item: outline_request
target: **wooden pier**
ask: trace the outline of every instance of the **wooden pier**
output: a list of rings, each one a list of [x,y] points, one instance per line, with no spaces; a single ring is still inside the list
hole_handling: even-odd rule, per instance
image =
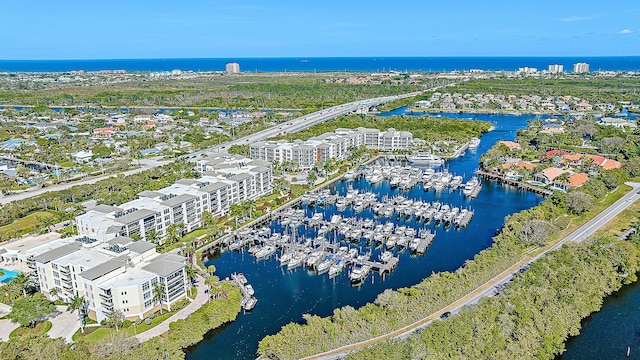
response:
[[[429,245],[430,245],[435,237],[435,233],[429,233],[427,236],[421,239],[416,249],[416,253],[420,254],[424,254]]]
[[[478,175],[491,180],[496,181],[499,183],[506,184],[517,187],[517,188],[533,192],[537,194],[545,196],[549,196],[553,193],[551,190],[545,189],[526,183],[512,179],[507,178],[499,174],[491,172],[487,172],[479,169],[476,172]]]

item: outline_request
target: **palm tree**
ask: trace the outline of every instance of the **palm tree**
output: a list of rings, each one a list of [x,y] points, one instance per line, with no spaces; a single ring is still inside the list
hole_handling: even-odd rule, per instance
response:
[[[244,215],[244,212],[242,207],[241,204],[233,204],[230,206],[230,210],[229,214],[235,221],[235,226],[234,230],[238,228],[238,218]]]
[[[78,310],[78,318],[81,323],[81,332],[84,333],[84,328],[85,310],[86,302],[85,298],[77,295],[75,295],[68,304],[67,311],[72,312]]]
[[[160,302],[160,309],[161,315],[163,312],[163,302],[166,291],[164,284],[159,282],[156,282],[153,286],[153,300],[156,302]]]
[[[214,222],[214,218],[211,212],[207,211],[203,211],[201,215],[202,222],[204,227],[207,228],[209,228]]]
[[[49,294],[51,299],[53,300],[53,298],[57,298],[58,293],[58,289],[54,287],[50,289]]]
[[[15,278],[10,281],[10,285],[12,282],[14,286],[22,292],[24,297],[28,296],[27,295],[26,291],[27,287],[31,284],[31,279],[24,272],[20,272]]]
[[[244,214],[248,213],[249,214],[249,218],[252,218],[252,213],[254,209],[255,211],[256,206],[255,201],[251,200],[245,200],[241,205],[242,209]]]
[[[186,275],[189,280],[189,289],[188,287],[190,297],[192,294],[192,287],[193,281],[197,276],[197,272],[194,266],[190,265],[185,266],[186,274]]]

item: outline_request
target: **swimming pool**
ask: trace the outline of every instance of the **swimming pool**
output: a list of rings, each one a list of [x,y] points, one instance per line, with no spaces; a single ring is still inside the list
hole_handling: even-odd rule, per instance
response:
[[[18,271],[13,271],[0,268],[0,269],[4,274],[0,276],[0,283],[7,283],[12,279],[16,277],[20,272]]]

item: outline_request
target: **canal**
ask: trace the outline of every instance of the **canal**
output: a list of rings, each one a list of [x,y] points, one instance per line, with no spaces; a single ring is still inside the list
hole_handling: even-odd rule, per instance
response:
[[[292,322],[303,323],[302,314],[330,316],[335,308],[349,305],[357,308],[374,300],[383,290],[412,286],[434,272],[455,270],[480,251],[490,246],[495,233],[502,226],[505,216],[531,207],[542,201],[542,197],[484,181],[482,190],[476,199],[465,198],[460,191],[425,192],[420,185],[407,192],[392,189],[386,180],[371,187],[363,178],[349,183],[342,181],[331,186],[331,191],[343,194],[348,187],[376,193],[379,198],[400,193],[409,198],[435,201],[475,210],[475,215],[468,227],[459,230],[447,229],[431,224],[427,226],[436,232],[436,238],[423,256],[412,256],[406,251],[398,254],[400,258],[397,268],[383,279],[377,274],[372,275],[360,287],[351,286],[346,272],[330,280],[327,274],[317,275],[303,267],[290,271],[280,267],[274,256],[259,262],[245,250],[241,252],[229,251],[208,254],[206,265],[215,264],[218,277],[224,278],[235,272],[242,272],[254,289],[258,302],[252,313],[240,314],[236,320],[222,328],[209,333],[201,343],[188,350],[187,359],[255,359],[258,343],[264,336],[276,333],[286,324]],[[526,127],[526,122],[534,116],[451,114],[446,116],[460,118],[472,118],[491,122],[496,128],[482,137],[482,142],[476,151],[467,151],[464,156],[446,162],[444,166],[451,173],[463,176],[465,182],[469,180],[477,166],[480,156],[499,140],[514,140],[517,130]],[[325,208],[307,208],[307,215],[322,211],[326,220],[337,211],[333,205]],[[370,209],[356,215],[361,218],[374,218]],[[402,224],[419,229],[423,226],[410,221]],[[340,215],[352,215],[354,210],[348,209]],[[272,223],[271,229],[281,229],[280,224]]]

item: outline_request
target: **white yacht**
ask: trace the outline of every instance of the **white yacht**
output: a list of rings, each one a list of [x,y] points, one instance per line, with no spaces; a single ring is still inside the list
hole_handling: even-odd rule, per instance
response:
[[[444,163],[444,160],[438,156],[430,153],[425,153],[421,154],[416,154],[408,157],[409,162],[416,164],[417,164],[440,165]]]
[[[470,149],[477,149],[481,141],[478,137],[474,137],[470,139],[468,147]]]

